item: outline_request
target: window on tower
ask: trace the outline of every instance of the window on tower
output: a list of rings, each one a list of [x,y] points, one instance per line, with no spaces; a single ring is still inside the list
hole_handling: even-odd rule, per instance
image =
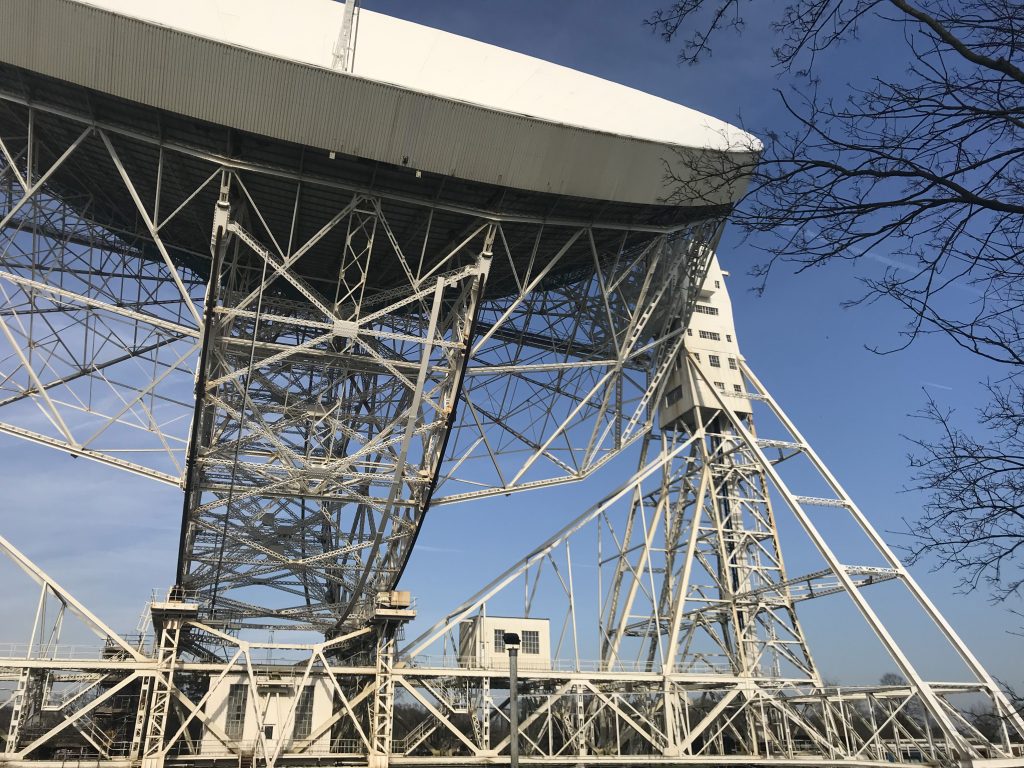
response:
[[[720,359],[718,355],[709,355],[708,359],[711,367],[715,367],[717,368],[721,367],[720,364]]]

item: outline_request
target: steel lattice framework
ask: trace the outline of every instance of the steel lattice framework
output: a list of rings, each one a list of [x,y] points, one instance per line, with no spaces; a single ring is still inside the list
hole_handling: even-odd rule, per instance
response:
[[[525,594],[521,612],[556,617],[559,594],[564,617],[551,663],[520,670],[521,753],[533,765],[724,765],[739,761],[769,765],[852,765],[1020,766],[1024,744],[1024,721],[752,373],[745,367],[746,399],[763,406],[757,419],[769,437],[755,437],[751,414],[738,414],[723,401],[690,426],[650,435],[635,475],[401,649],[386,618],[321,643],[253,642],[205,623],[188,596],[152,605],[156,637],[132,642],[118,635],[2,538],[0,549],[37,582],[41,591],[30,643],[0,654],[0,666],[14,684],[5,756],[13,765],[87,756],[103,765],[290,764],[490,765],[508,762],[510,750],[508,672],[463,656],[457,630],[467,617],[504,609]],[[886,685],[837,687],[822,681],[796,615],[801,602],[849,598],[906,680]],[[899,646],[874,612],[870,592],[884,582],[906,588],[963,662],[966,680],[929,682],[918,672],[914,649]],[[815,509],[850,514],[887,566],[841,564],[814,522]],[[827,567],[794,577],[782,565],[773,500],[803,523]],[[214,702],[240,685],[252,692],[256,737],[243,738],[213,720]],[[71,617],[85,623],[105,644],[91,655],[59,645],[62,626]],[[797,496],[796,483],[808,483],[807,472],[786,469],[802,458],[834,489],[828,497]],[[335,705],[311,720],[300,715],[298,693],[311,687],[333,695]],[[607,577],[596,616],[585,607],[583,586],[596,572]],[[965,713],[967,703],[988,701],[996,730],[983,732]],[[218,658],[185,649],[187,635],[200,636]],[[296,733],[288,742],[263,736],[267,725]],[[599,656],[586,658],[591,627],[598,627]],[[271,705],[284,694],[292,703],[275,717]]]
[[[734,392],[707,378],[686,338],[728,207],[617,204],[505,189],[317,151],[183,118],[3,66],[0,70],[0,431],[183,489],[181,542],[175,588],[151,606],[153,635],[121,636],[2,538],[0,548],[41,589],[27,646],[0,651],[0,678],[11,715],[0,762],[55,765],[73,756],[108,765],[491,765],[510,761],[512,706],[521,714],[520,750],[531,765],[687,764],[1024,766],[1024,720],[741,358]],[[631,448],[640,458],[634,476],[415,639],[403,644],[400,628],[414,613],[393,595],[430,507],[582,480]],[[844,600],[903,678],[900,684],[839,689],[824,682],[803,627],[802,603],[832,596]],[[465,623],[501,612],[557,618],[550,664],[523,667],[519,701],[510,701],[508,670],[463,652]],[[963,668],[958,680],[928,681],[911,649],[900,645],[868,597],[878,584],[901,588]],[[844,563],[821,523],[821,511],[846,517],[871,556]],[[804,536],[817,568],[795,576],[784,563],[779,521],[784,515]],[[671,381],[711,394],[688,417],[668,417]],[[79,621],[102,641],[88,653],[61,646],[64,621]],[[964,713],[964,702],[986,702],[997,725],[985,734]],[[315,631],[317,642],[261,641],[253,636],[282,629]]]
[[[717,216],[667,227],[606,226],[518,216],[515,220],[288,176],[272,166],[257,167],[6,98],[0,226],[8,233],[1,276],[7,300],[2,326],[7,343],[1,430],[185,488],[185,505],[178,579],[182,589],[202,592],[218,623],[310,627],[329,633],[363,625],[376,592],[395,585],[428,505],[583,478],[640,439],[649,427],[651,406],[679,349],[691,283],[704,272],[719,225]],[[195,370],[194,414],[188,385]],[[189,248],[209,241],[209,255]]]

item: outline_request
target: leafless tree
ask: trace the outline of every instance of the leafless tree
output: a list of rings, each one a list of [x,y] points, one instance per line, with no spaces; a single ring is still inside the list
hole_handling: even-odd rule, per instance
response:
[[[962,586],[969,590],[984,584],[998,600],[1020,593],[1024,580],[1024,412],[1024,390],[1020,381],[1014,380],[1000,386],[989,385],[990,402],[981,409],[980,417],[990,439],[982,441],[954,425],[949,412],[932,399],[928,400],[921,415],[942,427],[941,438],[930,441],[916,439],[917,453],[911,457],[911,464],[917,469],[919,485],[931,493],[931,500],[921,517],[909,523],[915,540],[910,555],[916,559],[932,553],[959,572]]]
[[[942,407],[930,401],[922,414],[938,426],[938,437],[919,441],[912,461],[920,486],[931,492],[924,516],[911,524],[911,560],[926,556],[961,573],[965,587],[988,586],[997,600],[1022,592],[1024,577],[1024,407],[1024,61],[1024,6],[1012,0],[793,0],[773,6],[774,57],[781,75],[778,95],[787,117],[786,125],[761,133],[765,145],[760,164],[737,162],[730,173],[750,176],[749,192],[734,219],[766,254],[757,272],[764,280],[779,262],[792,262],[798,270],[838,260],[875,259],[891,265],[868,281],[856,302],[886,298],[906,309],[908,322],[900,348],[924,334],[943,334],[967,354],[990,360],[1001,372],[988,387],[991,401],[979,408],[972,436]],[[710,56],[718,35],[742,31],[753,0],[677,0],[653,14],[647,21],[665,39],[679,46],[679,60],[694,64]],[[838,45],[864,45],[860,72],[836,72],[828,63]],[[880,53],[866,37],[889,32],[904,44]],[[894,61],[900,76],[890,75]]]

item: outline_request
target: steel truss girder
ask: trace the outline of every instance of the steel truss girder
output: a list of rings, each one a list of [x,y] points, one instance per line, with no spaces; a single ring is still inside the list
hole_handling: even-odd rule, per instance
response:
[[[409,662],[426,653],[423,664],[473,667],[475,657],[461,657],[460,626],[476,616],[550,616],[553,655],[582,679],[623,684],[659,672],[666,680],[666,698],[643,738],[675,755],[700,745],[709,761],[721,761],[726,744],[735,744],[745,760],[780,759],[804,748],[821,760],[843,762],[913,759],[945,764],[969,754],[971,760],[1000,759],[1016,766],[1024,749],[1024,720],[941,615],[742,360],[746,402],[759,404],[760,437],[755,435],[751,412],[737,413],[688,356],[689,381],[702,382],[718,400],[651,438],[637,474],[402,649]],[[796,615],[799,602],[844,594],[908,684],[884,689],[864,689],[848,698],[823,683]],[[930,683],[917,671],[911,649],[902,647],[874,612],[868,594],[873,584],[892,582],[909,592],[964,663],[965,683]],[[812,516],[841,514],[849,514],[881,561],[858,566],[840,562]],[[789,513],[799,521],[826,568],[792,577],[784,566],[775,515]],[[991,745],[952,700],[968,691],[983,697],[1002,724]],[[596,569],[600,604],[596,622],[601,640],[600,658],[591,663],[579,652],[595,622],[572,586],[583,576],[593,585]],[[705,684],[718,691],[702,708],[697,736],[675,718],[693,704],[678,692],[668,695],[669,680],[693,692]],[[805,486],[817,472],[834,496],[798,495],[782,473],[800,458],[806,462],[791,477]],[[597,558],[580,553],[596,544]],[[779,450],[780,460],[770,459],[765,450]],[[726,679],[737,683],[725,692]],[[566,615],[558,629],[559,609]]]
[[[221,648],[223,660],[164,652],[176,644],[168,641],[145,653],[119,638],[7,544],[5,551],[118,651],[62,660],[56,630],[31,630],[36,642],[28,658],[0,659],[0,666],[17,681],[7,759],[36,762],[56,740],[80,743],[80,751],[114,767],[136,752],[138,739],[121,738],[130,723],[149,722],[147,765],[234,764],[251,756],[271,765],[300,761],[434,764],[440,751],[449,765],[490,765],[508,755],[508,705],[501,673],[456,656],[440,659],[418,655],[520,576],[533,573],[535,593],[538,564],[551,563],[568,595],[574,633],[576,620],[570,540],[590,522],[609,523],[613,506],[622,501],[649,551],[652,518],[635,510],[666,508],[665,485],[698,489],[687,506],[714,520],[714,498],[739,499],[764,528],[728,517],[769,555],[777,545],[762,482],[770,479],[790,508],[808,503],[789,489],[759,445],[786,442],[786,449],[812,458],[809,447],[780,410],[774,411],[788,430],[782,441],[761,440],[724,403],[691,432],[652,441],[646,464],[620,489],[573,522],[391,661],[390,637],[367,627],[329,642],[312,644],[246,642],[198,620],[181,630]],[[521,670],[523,757],[538,764],[701,764],[737,761],[779,765],[815,764],[873,766],[899,763],[1019,765],[1024,734],[1020,719],[983,668],[972,683],[927,683],[907,664],[907,685],[838,689],[822,685],[805,672],[785,679],[772,664],[744,663],[739,650],[729,667],[699,666],[690,650],[650,660],[650,636],[642,634],[637,663],[611,652],[594,668],[581,661],[578,646],[569,666]],[[335,703],[303,740],[289,744],[231,739],[204,711],[214,691],[242,674],[258,698],[263,674],[298,691],[319,680],[333,690]],[[779,559],[765,588],[746,576],[754,560],[722,553],[724,509],[715,525],[698,521],[689,530],[715,529],[702,556],[687,545],[721,600],[743,606],[766,595],[783,593],[802,578],[787,579]],[[1002,734],[991,741],[966,719],[955,700],[967,696],[985,697],[1002,723]],[[894,561],[890,567],[831,567],[831,578],[849,594],[853,576],[892,575],[906,584],[906,571]],[[612,551],[597,557],[615,567],[638,550],[621,534]],[[47,707],[64,715],[45,732],[24,736]],[[747,369],[748,388],[770,409],[778,406]],[[635,609],[607,610],[604,638]],[[47,692],[45,680],[73,681],[80,686],[57,697]],[[650,551],[642,564],[631,564],[630,573],[673,573],[653,565]],[[406,718],[382,718],[399,695],[406,698]],[[835,483],[835,508],[860,511]],[[672,590],[649,590],[654,619],[663,613],[657,602]],[[764,640],[741,635],[734,627],[734,649]],[[387,653],[361,656],[358,650],[382,645]],[[955,635],[951,639],[965,660],[974,659]],[[611,591],[626,592],[628,580],[611,581]],[[289,657],[286,663],[267,662],[273,652]],[[552,555],[565,550],[564,571]],[[720,581],[731,568],[743,578]],[[731,564],[725,569],[712,564],[715,556]],[[751,490],[738,491],[738,482],[751,483]],[[269,710],[258,700],[256,717]],[[154,719],[158,705],[167,719]],[[121,700],[120,715],[109,704]],[[197,738],[197,728],[214,740]],[[676,585],[676,594],[693,593]]]
[[[100,707],[118,693],[128,691],[121,718],[130,720],[134,706],[146,708],[149,701],[130,687],[142,678],[166,681],[170,705],[161,741],[147,744],[148,765],[236,765],[240,756],[271,766],[313,760],[323,763],[375,760],[383,764],[434,764],[439,759],[450,765],[487,765],[507,759],[509,746],[507,685],[494,670],[407,665],[346,665],[332,661],[331,647],[343,647],[357,637],[307,645],[239,642],[200,622],[181,629],[218,635],[230,649],[225,663],[192,663],[159,655],[139,660],[100,660],[84,703],[41,737],[10,742],[6,759],[12,764],[44,764],[49,740],[75,732],[81,745],[78,755],[112,767],[128,759],[131,742],[110,737],[120,733],[113,712]],[[949,739],[913,685],[839,688],[754,681],[744,676],[642,673],[597,673],[524,670],[521,679],[521,752],[532,764],[553,765],[583,761],[595,765],[648,764],[687,765],[741,761],[783,766],[806,763],[875,767],[895,763],[953,766],[995,760],[1008,767],[1020,759],[1020,743],[989,743],[947,698],[987,693],[983,684],[936,684],[931,688],[946,714],[959,724],[961,739]],[[310,685],[325,685],[334,691],[335,705],[288,746],[259,737],[254,743],[227,736],[205,711],[213,696],[240,676],[249,683],[257,733],[262,735],[264,720],[289,733],[296,716],[295,709],[271,719],[263,681],[273,677],[273,690],[301,691]],[[392,688],[407,700],[404,718],[390,718],[385,729],[367,727],[379,715],[380,696]],[[47,659],[47,676],[73,679],[88,659]],[[38,669],[22,659],[0,659],[5,670]],[[289,654],[288,663],[267,664],[267,654]],[[210,738],[196,738],[196,727],[204,728]],[[22,726],[34,721],[26,714]]]
[[[726,405],[691,433],[651,435],[664,380],[682,358],[684,331],[718,233],[718,220],[666,228],[510,216],[351,186],[232,158],[233,151],[183,145],[0,93],[0,289],[5,294],[0,316],[0,430],[186,488],[181,583],[205,594],[206,621],[189,621],[148,653],[116,635],[2,540],[0,547],[43,586],[29,653],[0,663],[14,687],[6,760],[44,760],[59,740],[73,741],[98,762],[196,763],[231,764],[256,754],[268,765],[298,761],[490,764],[508,755],[508,706],[500,670],[419,656],[522,577],[528,615],[538,603],[541,575],[565,594],[568,606],[556,654],[569,668],[523,669],[523,752],[533,763],[745,763],[874,765],[921,760],[937,764],[991,760],[1019,766],[1024,725],[998,688],[748,369],[749,401],[764,405],[785,428],[779,439],[763,440]],[[649,446],[636,476],[393,658],[393,641],[365,625],[370,597],[396,581],[428,505],[579,480],[641,440]],[[291,656],[289,665],[268,665],[300,689],[316,678],[332,690],[332,711],[292,747],[231,739],[204,711],[211,691],[241,673],[256,690],[268,651]],[[795,615],[796,602],[829,594],[846,594],[909,682],[905,685],[841,690],[822,686]],[[863,589],[882,580],[904,585],[962,658],[974,680],[959,684],[927,683],[875,614]],[[594,666],[583,662],[571,541],[591,523],[605,536],[596,564],[612,571],[597,622],[603,647]],[[812,507],[849,513],[881,555],[883,565],[853,566],[840,562],[813,520]],[[828,567],[804,577],[785,574],[772,502],[794,514]],[[312,645],[244,642],[225,630],[248,625],[310,627],[338,637]],[[57,640],[65,615],[76,615],[101,637],[106,651],[61,661]],[[992,742],[969,723],[951,699],[968,694],[986,697],[1003,728]],[[785,485],[780,463],[803,457],[835,496],[799,495]],[[213,234],[208,253],[181,246],[185,229]],[[415,723],[387,716],[400,696],[415,704]],[[43,605],[58,602],[56,620],[44,622]],[[622,501],[628,510],[621,521],[610,513]],[[200,729],[221,746],[203,746]]]
[[[581,480],[636,443],[650,430],[652,407],[682,343],[682,329],[720,229],[718,219],[671,227],[613,225],[497,214],[363,189],[238,160],[201,146],[186,146],[9,94],[0,94],[0,230],[1,330],[10,355],[0,361],[0,431],[186,488],[187,501],[179,570],[184,586],[202,589],[225,621],[247,619],[330,631],[340,621],[358,622],[360,597],[394,582],[428,503],[436,504]],[[181,234],[205,229],[214,233],[208,254],[185,248]],[[303,454],[329,423],[338,425],[329,455]],[[350,381],[348,394],[328,403],[331,382]],[[502,290],[485,291],[485,254]],[[269,584],[278,593],[272,600],[242,593]],[[284,524],[294,540],[280,551]],[[198,409],[190,389],[199,370]],[[379,274],[393,275],[381,291]],[[312,535],[318,513],[324,530]]]
[[[639,652],[652,664],[660,651],[677,664],[689,659],[720,660],[737,675],[820,680],[794,609],[794,597],[788,586],[768,485],[764,473],[737,436],[725,416],[720,413],[696,424],[692,432],[668,431],[659,438],[666,445],[684,435],[694,438],[690,451],[676,462],[663,464],[661,481],[645,494],[635,494],[624,524],[603,623],[605,628],[603,658],[619,659],[627,636],[640,640]],[[649,586],[651,571],[661,573],[660,579]],[[696,375],[691,361],[684,361],[690,368],[689,381]],[[761,598],[769,592],[775,600]]]
[[[275,620],[311,626],[328,633],[365,623],[378,591],[392,588],[403,566],[429,500],[453,417],[475,317],[492,256],[494,226],[485,226],[452,257],[452,264],[467,263],[421,280],[410,277],[405,291],[394,290],[386,299],[366,292],[365,277],[384,258],[404,260],[402,252],[373,250],[377,229],[387,232],[388,222],[374,201],[356,197],[306,242],[286,255],[266,229],[267,246],[249,230],[264,218],[240,178],[225,173],[207,305],[207,317],[186,494],[185,526],[178,584],[201,595],[216,621]],[[336,227],[348,227],[334,297],[326,297],[290,268]],[[274,605],[272,596],[251,597],[254,588],[277,591],[286,601]],[[231,186],[240,187],[238,204],[230,204]]]

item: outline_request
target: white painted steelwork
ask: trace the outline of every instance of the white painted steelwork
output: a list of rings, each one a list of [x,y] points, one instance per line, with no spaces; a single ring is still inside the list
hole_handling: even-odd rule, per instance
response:
[[[0,550],[42,587],[26,646],[0,650],[11,715],[0,763],[50,766],[85,761],[106,766],[491,765],[510,760],[508,680],[492,654],[461,654],[459,628],[494,616],[516,582],[523,635],[561,607],[544,638],[545,664],[521,669],[522,758],[537,765],[676,764],[1023,766],[1021,717],[738,355],[735,337],[692,347],[688,330],[733,334],[724,287],[704,285],[722,223],[745,182],[733,164],[759,148],[752,138],[681,107],[533,59],[363,12],[354,50],[337,5],[322,0],[264,1],[1,0],[0,7],[0,371],[0,432],[184,488],[177,585],[151,608],[154,637],[122,638],[4,540]],[[613,494],[576,519],[414,641],[401,645],[402,625],[416,613],[396,587],[431,506],[579,481],[636,446],[641,468]],[[824,685],[797,615],[801,602],[842,595],[907,683],[841,690]],[[868,599],[878,583],[904,589],[963,665],[961,682],[929,682]],[[821,562],[799,577],[786,570],[776,514],[792,514]],[[815,517],[848,515],[875,559],[844,563]],[[62,629],[74,617],[103,645],[92,654],[61,647]],[[966,695],[989,702],[998,729],[983,734],[956,704]],[[737,360],[719,387],[704,356],[717,350]],[[821,482],[798,493],[785,474],[795,460]],[[666,200],[663,161],[694,185]],[[718,324],[692,322],[696,306],[720,309]],[[317,643],[295,632],[254,643],[255,632],[317,631]]]
[[[80,752],[56,755],[58,761],[81,755],[104,767],[141,766],[346,764],[485,766],[509,762],[509,675],[486,658],[473,659],[456,640],[466,623],[537,628],[547,621],[493,618],[490,608],[512,587],[547,582],[546,598],[527,588],[525,610],[564,589],[565,624],[549,666],[524,665],[519,674],[523,759],[537,765],[701,765],[739,763],[781,767],[927,765],[948,768],[1018,768],[1024,764],[1024,723],[1000,689],[935,609],[746,365],[742,367],[746,388],[767,415],[775,415],[786,439],[754,439],[749,416],[737,416],[723,400],[688,429],[652,439],[645,463],[622,487],[576,519],[395,655],[393,631],[369,628],[321,643],[253,642],[233,637],[195,619],[185,622],[189,634],[204,636],[219,658],[199,657],[167,640],[132,652],[66,655],[60,651],[60,614],[53,629],[36,617],[31,647],[19,657],[0,649],[0,664],[12,681],[12,726],[5,756],[10,765],[54,765],[50,744],[80,742]],[[794,613],[799,602],[830,597],[851,599],[907,681],[893,684],[837,687],[821,681]],[[929,682],[917,672],[915,648],[899,647],[871,609],[872,586],[884,582],[898,583],[915,598],[965,664],[968,679]],[[840,565],[807,508],[783,478],[783,461],[803,456],[834,485],[835,497],[889,562],[889,567]],[[829,566],[821,571],[787,578],[767,497],[743,496],[744,512],[725,516],[719,506],[741,498],[723,472],[747,462],[805,527]],[[606,641],[601,658],[589,662],[580,646],[594,629],[576,592],[584,577],[608,570],[628,577],[610,580],[597,629]],[[161,679],[172,680],[164,707],[176,714],[159,749],[150,752],[118,722],[158,722],[159,699],[149,692]],[[314,695],[308,727],[294,735],[302,690],[333,691],[333,705]],[[990,704],[997,732],[981,732],[963,707]],[[232,732],[226,726],[232,689],[244,689],[243,716]],[[85,616],[107,647],[132,647],[98,621]],[[23,734],[49,711],[63,714],[39,739]],[[586,530],[596,525],[606,533],[596,552]],[[640,586],[625,608],[621,601],[633,583]],[[8,555],[26,561],[12,546],[0,542]],[[773,460],[765,450],[794,451]],[[729,547],[747,554],[742,560],[725,552]],[[51,584],[38,567],[28,572]],[[72,598],[54,586],[60,600]]]
[[[269,0],[186,0],[169,4],[158,0],[7,0],[0,8],[0,50],[4,61],[83,86],[180,114],[318,148],[405,166],[422,171],[527,190],[639,204],[656,204],[674,191],[665,185],[666,160],[682,175],[690,175],[691,152],[744,155],[760,150],[756,139],[714,118],[635,90],[516,53],[368,11],[360,13],[359,48],[352,75],[333,71],[333,51],[345,7],[330,0],[301,0],[284,4]],[[741,179],[725,185],[704,184],[694,190],[694,201],[726,205],[741,192]],[[95,56],[96,39],[104,39],[105,56]]]
[[[355,103],[372,90],[402,100],[428,99],[411,136],[441,152],[483,151],[488,159],[517,165],[566,126],[549,121],[509,145],[484,124],[517,131],[521,120],[491,107],[471,106],[481,125],[460,122],[468,103],[317,67],[300,66],[298,75],[354,91],[356,102],[308,99],[289,110],[261,89],[280,86],[296,97],[296,82],[276,80],[270,70],[299,64],[66,0],[0,5],[0,54],[0,225],[8,242],[0,278],[9,291],[0,329],[13,354],[5,360],[0,431],[182,487],[185,497],[177,579],[183,589],[202,592],[206,616],[220,627],[306,627],[331,635],[368,622],[377,592],[394,588],[430,505],[580,480],[641,440],[651,424],[651,410],[682,342],[679,332],[730,200],[635,204],[596,184],[582,197],[513,187],[501,172],[485,185],[447,166],[433,174],[391,154],[387,165],[357,143],[328,153],[299,133],[337,104],[345,113],[322,124],[346,132],[361,121],[373,141],[406,134],[379,129],[394,116],[376,102]],[[572,138],[573,150],[633,166],[632,138],[591,131],[603,148]],[[202,63],[215,55],[206,72],[221,81],[175,88],[159,81]],[[181,25],[219,7],[190,4],[173,11]],[[98,35],[107,40],[111,56],[96,60],[89,45]],[[422,129],[432,114],[447,126],[432,138]],[[217,124],[196,122],[208,108]],[[610,98],[620,91],[593,81]]]
[[[746,393],[740,365],[742,358],[739,348],[730,297],[724,285],[728,274],[722,270],[716,258],[712,262],[694,307],[694,313],[686,330],[686,346],[693,362],[703,374],[698,378],[690,377],[688,367],[681,367],[668,379],[665,402],[660,410],[659,419],[662,428],[670,428],[673,422],[681,418],[693,420],[697,408],[717,410],[717,396],[709,390],[714,387],[738,413],[746,413]]]

